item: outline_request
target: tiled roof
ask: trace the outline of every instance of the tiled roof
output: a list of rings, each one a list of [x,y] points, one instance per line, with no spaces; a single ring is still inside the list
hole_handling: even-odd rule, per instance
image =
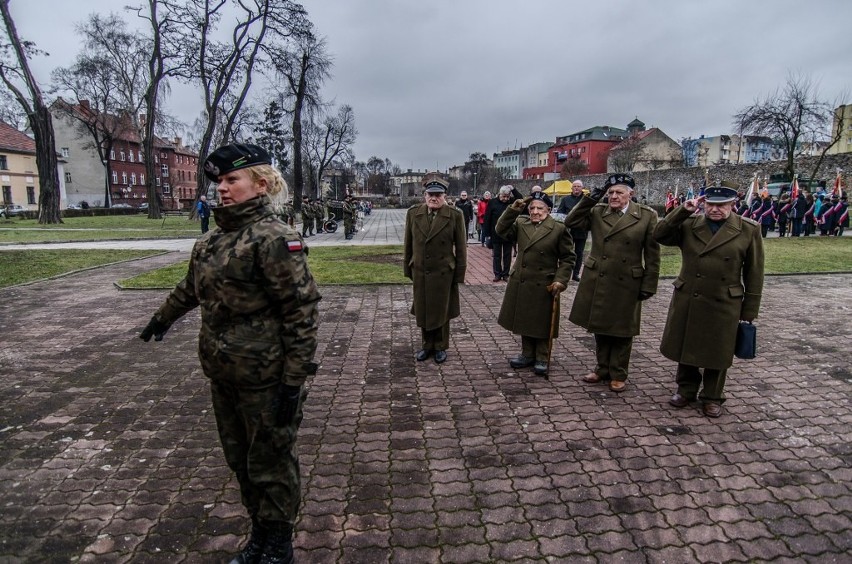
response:
[[[0,122],[0,151],[34,154],[36,153],[36,148],[34,140],[22,132],[3,122]]]

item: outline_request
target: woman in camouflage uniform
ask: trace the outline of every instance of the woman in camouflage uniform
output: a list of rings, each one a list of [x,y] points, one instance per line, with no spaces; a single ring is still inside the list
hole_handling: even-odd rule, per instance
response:
[[[282,177],[271,165],[269,155],[259,146],[237,144],[218,148],[205,161],[205,174],[218,184],[217,190],[223,205],[214,209],[217,228],[201,237],[193,248],[188,273],[168,297],[139,337],[158,341],[178,318],[200,305],[202,322],[199,339],[199,355],[205,375],[210,379],[214,411],[225,457],[238,479],[243,502],[253,522],[250,540],[233,562],[293,562],[292,533],[300,501],[300,479],[295,437],[302,418],[305,379],[316,372],[315,356],[319,293],[306,263],[305,246],[298,234],[275,215],[269,197],[286,188]]]

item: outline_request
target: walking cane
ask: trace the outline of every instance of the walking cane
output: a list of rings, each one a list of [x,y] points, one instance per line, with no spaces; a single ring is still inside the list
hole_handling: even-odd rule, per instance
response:
[[[560,297],[561,293],[557,293],[553,300],[552,308],[550,329],[548,343],[548,370],[550,369],[550,365],[554,336],[558,328],[559,318],[558,314],[559,310]],[[548,375],[544,375],[545,379],[549,379]]]

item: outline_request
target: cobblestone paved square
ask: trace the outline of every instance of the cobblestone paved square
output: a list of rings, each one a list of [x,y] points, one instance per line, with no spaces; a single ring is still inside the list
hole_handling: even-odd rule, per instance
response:
[[[419,333],[410,314],[410,286],[323,287],[317,375],[311,382],[300,439],[304,502],[295,540],[300,563],[399,562],[848,562],[852,543],[851,406],[852,275],[769,277],[759,320],[759,358],[736,362],[730,372],[725,415],[712,421],[695,404],[681,411],[668,406],[675,366],[657,351],[672,285],[666,279],[644,309],[642,334],[634,345],[629,386],[620,396],[579,380],[593,365],[593,338],[566,321],[575,285],[564,294],[564,313],[549,380],[509,368],[506,359],[519,351],[519,339],[495,325],[504,284],[467,284],[461,291],[463,316],[453,322],[449,359],[444,365],[414,362]],[[237,489],[221,456],[206,382],[195,354],[199,316],[195,312],[176,324],[161,343],[143,343],[136,335],[166,294],[162,291],[126,292],[114,288],[113,281],[182,258],[171,254],[0,291],[0,562],[220,562],[232,557],[247,531]],[[487,251],[474,243],[469,248],[474,267],[486,271]]]

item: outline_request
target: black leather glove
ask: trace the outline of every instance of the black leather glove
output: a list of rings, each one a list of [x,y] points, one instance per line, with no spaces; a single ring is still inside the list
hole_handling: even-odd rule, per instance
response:
[[[640,301],[644,301],[650,298],[655,294],[653,293],[644,291],[640,291],[639,295],[639,299]]]
[[[293,386],[285,384],[279,384],[277,396],[273,405],[273,409],[276,413],[276,426],[281,427],[291,425],[295,419],[301,395],[301,386]]]
[[[595,201],[600,201],[607,191],[607,187],[600,186],[592,189],[589,195],[590,198]]]
[[[155,341],[162,341],[163,337],[170,327],[171,326],[160,321],[154,315],[140,334],[140,338],[148,343],[153,335]]]

